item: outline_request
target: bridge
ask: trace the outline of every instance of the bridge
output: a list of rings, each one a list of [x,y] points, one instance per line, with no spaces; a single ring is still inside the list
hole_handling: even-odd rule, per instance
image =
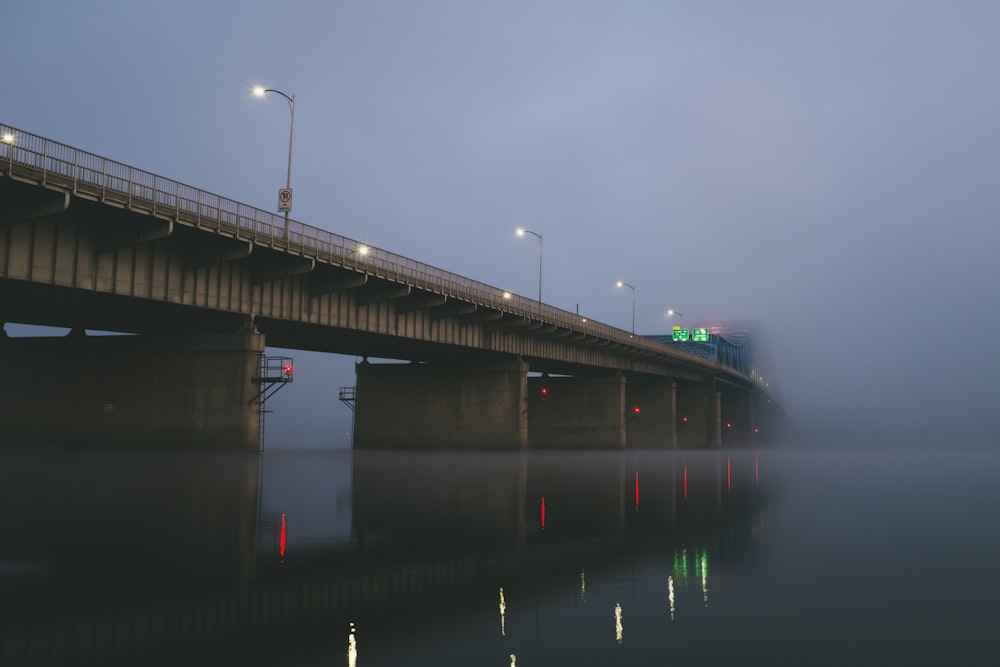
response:
[[[262,399],[270,386],[292,380],[291,364],[270,370],[264,346],[355,355],[365,360],[356,365],[355,447],[568,448],[642,448],[715,447],[751,442],[774,432],[781,411],[755,371],[622,330],[470,279],[0,123],[0,322],[66,327],[71,334],[56,338],[0,338],[0,358],[9,379],[0,390],[0,419],[7,442],[189,443],[221,448],[258,449]],[[86,331],[121,332],[115,336],[86,335]]]

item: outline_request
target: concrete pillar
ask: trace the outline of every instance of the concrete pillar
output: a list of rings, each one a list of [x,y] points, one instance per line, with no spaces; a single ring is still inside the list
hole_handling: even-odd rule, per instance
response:
[[[626,385],[626,433],[627,449],[673,449],[677,447],[676,383],[669,380],[647,379],[629,379]]]
[[[720,394],[703,384],[683,385],[678,386],[676,394],[677,408],[677,438],[679,447],[698,448],[710,447],[715,449],[722,446],[721,428],[722,424]]]
[[[527,417],[525,400],[527,363],[520,361],[454,365],[449,364],[357,363],[354,447],[360,449],[397,448],[524,449],[527,444]]]
[[[252,399],[260,389],[252,379],[258,374],[259,356],[264,351],[264,337],[260,333],[248,331],[239,333],[157,337],[141,336],[85,336],[82,332],[56,338],[0,338],[0,363],[9,377],[0,387],[0,416],[4,444],[37,443],[186,447],[257,451],[259,447],[259,409]]]
[[[558,449],[624,449],[626,443],[625,430],[625,377],[620,373],[607,376],[545,376],[528,378],[528,444],[533,449],[545,448]]]
[[[722,442],[724,446],[748,446],[753,443],[755,422],[754,417],[754,404],[753,395],[749,392],[737,387],[728,387],[722,394],[721,406],[722,410]]]
[[[707,430],[707,445],[712,448],[722,448],[722,425],[721,392],[708,390],[706,394],[707,404],[707,418],[706,422]]]

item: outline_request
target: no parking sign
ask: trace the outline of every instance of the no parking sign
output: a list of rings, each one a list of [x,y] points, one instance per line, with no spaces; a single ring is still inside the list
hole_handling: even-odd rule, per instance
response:
[[[290,212],[292,201],[292,189],[288,188],[283,188],[279,190],[278,200],[279,198],[278,209],[279,212]]]

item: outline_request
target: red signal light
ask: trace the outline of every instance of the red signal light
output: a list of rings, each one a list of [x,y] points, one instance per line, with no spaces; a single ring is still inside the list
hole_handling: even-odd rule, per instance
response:
[[[726,428],[729,429],[733,428],[732,427],[732,423],[731,422],[727,422],[726,424]]]
[[[636,414],[638,414],[642,411],[641,410],[639,406],[635,406],[632,411]]]
[[[293,366],[290,364],[286,364],[284,367],[284,371],[286,375],[291,376],[293,371]]]
[[[688,421],[688,417],[684,416],[686,417],[682,417],[681,421],[684,423],[686,423]]]
[[[543,386],[540,389],[540,393],[543,397],[548,395],[548,391],[547,387]]]

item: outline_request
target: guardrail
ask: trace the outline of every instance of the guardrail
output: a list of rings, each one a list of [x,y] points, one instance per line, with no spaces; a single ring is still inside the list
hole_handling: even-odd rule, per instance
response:
[[[541,321],[662,356],[686,357],[669,346],[537,301],[293,220],[288,221],[282,216],[260,209],[0,123],[0,172],[99,201],[124,206],[130,209],[298,255],[493,309]]]

